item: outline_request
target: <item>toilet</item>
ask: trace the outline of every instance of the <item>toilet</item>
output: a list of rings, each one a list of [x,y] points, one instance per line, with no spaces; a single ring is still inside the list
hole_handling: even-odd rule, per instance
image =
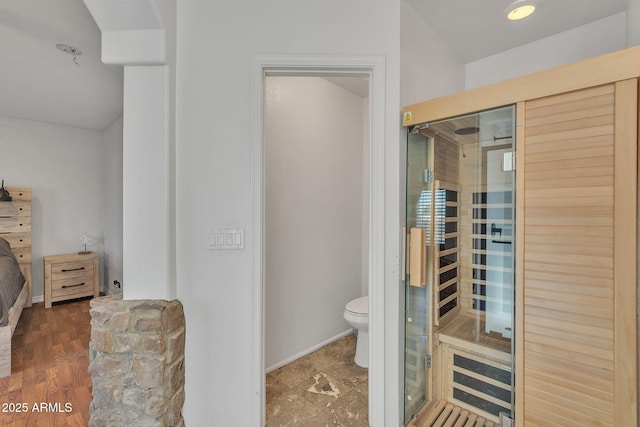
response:
[[[355,357],[355,363],[361,367],[368,368],[369,350],[368,325],[369,325],[369,296],[364,296],[353,300],[346,304],[344,315],[345,320],[349,323],[350,326],[358,330],[357,335],[357,341]]]

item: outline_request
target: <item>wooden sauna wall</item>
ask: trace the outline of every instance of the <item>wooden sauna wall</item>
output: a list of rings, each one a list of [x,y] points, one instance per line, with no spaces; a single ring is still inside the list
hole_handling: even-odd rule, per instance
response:
[[[523,337],[522,371],[524,425],[621,426],[635,425],[635,415],[628,414],[635,405],[628,397],[636,395],[629,388],[636,388],[635,367],[635,341],[626,336],[635,333],[635,240],[626,238],[624,233],[636,235],[636,192],[637,81],[604,85],[525,102],[524,123],[524,165],[518,165],[518,173],[524,173],[523,218]]]
[[[463,145],[464,156],[460,157],[460,183],[461,187],[460,218],[460,229],[464,232],[460,242],[461,248],[461,314],[475,317],[477,316],[484,317],[484,312],[475,309],[473,305],[474,298],[473,289],[473,238],[472,234],[473,226],[473,193],[484,190],[486,186],[483,175],[478,173],[478,168],[486,169],[486,159],[477,143]]]
[[[435,180],[443,181],[452,184],[460,184],[460,164],[459,160],[461,156],[461,152],[459,144],[443,137],[439,135],[436,135],[435,140],[434,176]]]
[[[451,213],[454,209],[458,213],[455,217],[451,214],[447,215],[446,222],[458,222],[457,231],[444,234],[446,239],[457,239],[457,246],[446,250],[441,250],[441,245],[433,245],[436,249],[434,260],[436,267],[434,277],[434,317],[434,326],[444,326],[459,313],[461,305],[461,275],[460,244],[463,239],[460,223],[460,203],[461,199],[460,188],[460,164],[461,152],[459,144],[436,134],[434,142],[434,178],[437,190],[442,189],[457,193],[456,201],[444,202]],[[440,258],[452,253],[456,252],[457,263],[446,265],[440,262]],[[452,290],[454,286],[458,290],[454,293],[441,297],[441,291],[445,291],[444,286]],[[447,305],[446,314],[440,315],[440,311]],[[444,211],[439,213],[444,215]]]

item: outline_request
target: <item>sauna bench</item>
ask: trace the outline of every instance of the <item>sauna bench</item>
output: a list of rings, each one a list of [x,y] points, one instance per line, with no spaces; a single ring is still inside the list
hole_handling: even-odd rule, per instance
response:
[[[476,353],[482,354],[488,351],[493,352],[511,353],[511,340],[496,333],[487,333],[484,331],[485,327],[485,323],[483,319],[479,321],[475,318],[461,315],[451,321],[444,327],[437,331],[437,337],[439,342],[446,343],[450,345]]]

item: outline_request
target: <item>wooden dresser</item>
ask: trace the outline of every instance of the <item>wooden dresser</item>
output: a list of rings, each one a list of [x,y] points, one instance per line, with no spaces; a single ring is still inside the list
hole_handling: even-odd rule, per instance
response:
[[[70,254],[44,256],[44,278],[45,308],[50,308],[53,302],[58,302],[81,297],[90,296],[99,297],[99,255],[95,252],[84,254],[74,253]]]
[[[26,307],[31,307],[32,250],[31,243],[31,188],[18,188],[10,187],[6,189],[10,192],[13,200],[10,202],[0,202],[0,237],[8,241],[25,278],[28,282],[28,291]]]

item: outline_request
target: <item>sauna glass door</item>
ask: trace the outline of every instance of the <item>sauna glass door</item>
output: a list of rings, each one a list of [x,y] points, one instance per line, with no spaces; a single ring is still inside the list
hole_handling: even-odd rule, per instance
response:
[[[513,414],[513,386],[514,262],[515,246],[514,205],[515,107],[510,106],[418,125],[409,130],[407,148],[407,249],[405,371],[405,424],[413,426],[409,421],[423,410],[435,407],[442,401],[495,423]]]
[[[405,420],[411,419],[417,411],[429,398],[429,367],[431,325],[430,312],[431,268],[434,203],[433,184],[433,138],[417,129],[408,134],[407,148],[406,209],[406,229],[405,300]]]

